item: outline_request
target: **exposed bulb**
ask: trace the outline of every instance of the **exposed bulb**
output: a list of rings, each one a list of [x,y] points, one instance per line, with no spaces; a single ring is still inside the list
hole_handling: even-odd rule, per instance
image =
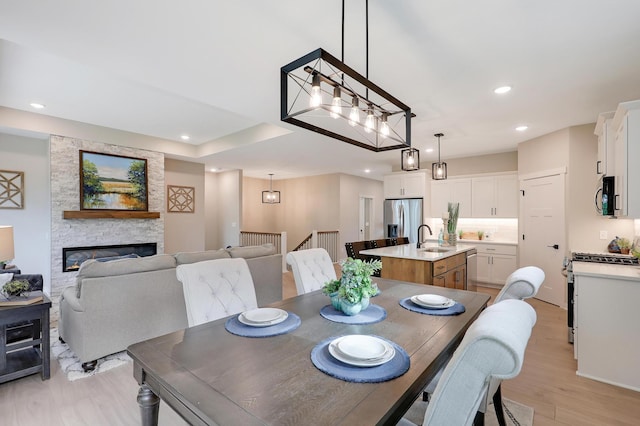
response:
[[[381,126],[380,131],[382,138],[385,138],[389,136],[390,132],[390,131],[387,120],[387,113],[382,114],[381,122]],[[413,157],[412,155],[411,160],[413,163]]]
[[[310,101],[310,107],[319,107],[322,103],[322,97],[320,85],[320,79],[318,74],[314,74],[313,76]]]
[[[342,113],[342,104],[340,89],[339,87],[334,87],[334,90],[330,116],[335,119],[339,118]]]
[[[443,175],[443,168],[439,166],[436,170],[436,174],[438,177],[442,177]]]
[[[414,157],[411,153],[407,158],[407,164],[411,166],[415,165],[414,164]]]
[[[375,129],[375,118],[373,114],[373,112],[371,108],[369,108],[367,112],[367,115],[364,128],[365,132],[370,133]]]
[[[360,121],[360,117],[359,102],[357,97],[352,98],[352,105],[351,110],[349,116],[349,124],[352,126],[356,126]]]

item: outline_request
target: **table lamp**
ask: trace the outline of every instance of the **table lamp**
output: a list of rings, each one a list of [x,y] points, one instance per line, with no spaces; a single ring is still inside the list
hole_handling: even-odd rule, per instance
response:
[[[4,264],[14,259],[14,251],[13,230],[13,226],[0,226],[0,269],[4,269]]]

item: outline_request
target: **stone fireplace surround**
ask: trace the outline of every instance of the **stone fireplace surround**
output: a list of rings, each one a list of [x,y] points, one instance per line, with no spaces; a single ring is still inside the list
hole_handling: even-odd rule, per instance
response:
[[[51,296],[52,303],[51,320],[56,322],[59,315],[59,297],[64,288],[75,285],[76,272],[63,272],[63,247],[81,247],[105,245],[114,245],[156,242],[158,253],[164,253],[164,207],[165,203],[164,182],[164,153],[156,152],[61,136],[51,135],[50,140],[51,218]],[[148,211],[160,212],[160,219],[63,219],[63,211],[79,210],[80,205],[79,178],[80,173],[79,150],[84,150],[131,157],[143,158],[147,159],[148,201]]]

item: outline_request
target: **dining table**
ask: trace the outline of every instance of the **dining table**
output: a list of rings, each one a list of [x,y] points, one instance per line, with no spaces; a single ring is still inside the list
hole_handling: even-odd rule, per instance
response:
[[[268,306],[288,312],[300,320],[297,327],[285,333],[267,337],[246,337],[228,331],[227,326],[234,316],[216,320],[131,345],[127,351],[133,361],[133,375],[140,386],[137,399],[141,409],[141,424],[157,425],[160,399],[192,425],[384,425],[396,423],[450,358],[470,325],[487,305],[490,297],[482,293],[376,278],[380,293],[370,299],[370,304],[385,313],[381,320],[362,324],[333,321],[320,314],[331,300],[319,290],[283,300]],[[343,336],[351,335],[375,336],[394,343],[408,359],[408,368],[399,376],[388,380],[369,382],[343,380],[320,370],[312,359],[312,353],[322,342]],[[448,297],[464,308],[452,315],[430,315],[402,307],[400,302],[419,294],[434,294]],[[352,367],[366,379],[369,367]]]

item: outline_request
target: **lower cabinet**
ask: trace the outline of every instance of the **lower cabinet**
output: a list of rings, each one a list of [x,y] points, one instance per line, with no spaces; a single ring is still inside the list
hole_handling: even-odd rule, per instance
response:
[[[466,288],[467,276],[466,263],[466,254],[462,253],[433,263],[433,274],[432,285],[465,290]]]
[[[476,247],[478,252],[477,257],[477,282],[482,283],[503,286],[508,276],[517,269],[517,265],[516,246],[511,245],[489,244],[478,244]]]

